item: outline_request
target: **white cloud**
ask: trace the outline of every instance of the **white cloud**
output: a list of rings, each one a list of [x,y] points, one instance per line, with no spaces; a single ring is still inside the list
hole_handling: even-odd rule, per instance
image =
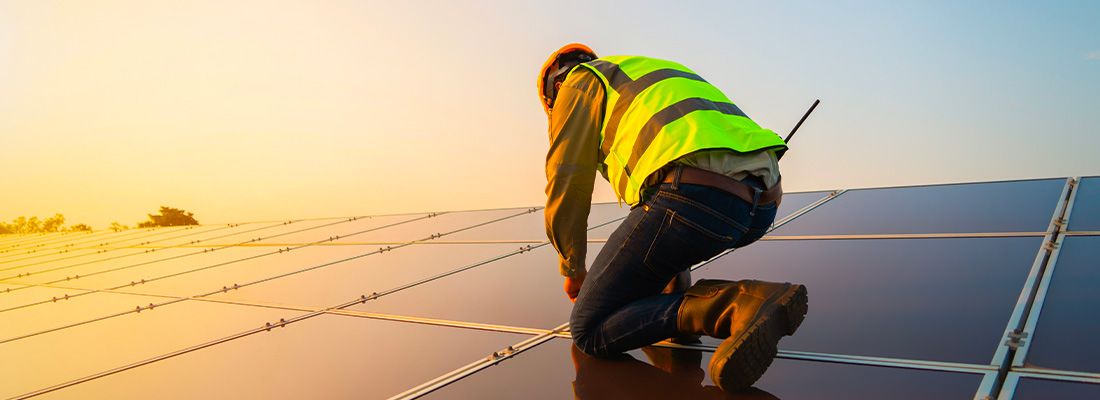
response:
[[[1086,52],[1084,56],[1085,60],[1100,60],[1100,50],[1095,50],[1097,51]]]

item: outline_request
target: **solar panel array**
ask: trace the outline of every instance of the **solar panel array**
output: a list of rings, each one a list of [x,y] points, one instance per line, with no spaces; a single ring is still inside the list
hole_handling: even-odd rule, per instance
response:
[[[620,397],[723,398],[730,396],[712,387],[705,366],[718,341],[706,338],[698,345],[663,343],[611,359],[594,359],[572,349],[565,324],[571,307],[562,292],[553,249],[545,240],[542,210],[538,207],[211,225],[98,232],[0,236],[0,396],[60,398],[299,398],[303,397],[408,398],[615,398]],[[758,279],[806,283],[811,295],[811,311],[798,334],[782,341],[779,359],[748,395],[763,398],[1100,398],[1100,318],[1096,318],[1100,292],[1100,178],[1092,177],[796,193],[786,195],[773,231],[757,244],[719,256],[695,267],[693,278]],[[615,204],[594,204],[589,221],[589,261],[629,210]]]

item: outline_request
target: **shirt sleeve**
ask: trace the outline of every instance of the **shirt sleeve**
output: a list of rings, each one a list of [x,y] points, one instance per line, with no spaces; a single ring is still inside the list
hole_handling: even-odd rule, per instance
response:
[[[604,89],[598,77],[582,68],[569,75],[561,87],[551,114],[549,127],[550,145],[546,160],[546,173],[548,182],[546,187],[547,203],[544,211],[547,236],[559,255],[559,272],[565,277],[580,278],[586,276],[587,224],[599,154],[599,138],[604,108]]]

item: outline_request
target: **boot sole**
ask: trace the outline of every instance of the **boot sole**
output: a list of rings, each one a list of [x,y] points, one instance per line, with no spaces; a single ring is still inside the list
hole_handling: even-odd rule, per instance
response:
[[[777,346],[779,339],[783,336],[793,335],[803,321],[808,310],[808,297],[806,288],[802,285],[792,285],[789,289],[783,292],[773,304],[772,308],[763,314],[747,330],[737,337],[730,337],[723,341],[714,354],[709,368],[712,378],[719,387],[727,391],[733,391],[748,388],[764,374],[777,354]]]

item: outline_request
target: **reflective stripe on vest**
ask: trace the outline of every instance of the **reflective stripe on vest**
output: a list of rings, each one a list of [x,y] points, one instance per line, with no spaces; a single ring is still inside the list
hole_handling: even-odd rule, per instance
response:
[[[741,152],[748,152],[768,148],[786,148],[782,139],[772,131],[760,128],[722,93],[688,68],[673,62],[638,56],[611,56],[582,64],[575,68],[586,68],[594,72],[604,84],[607,101],[602,125],[600,153],[607,168],[607,176],[619,198],[632,206],[640,200],[640,191],[646,177],[677,158],[692,152],[705,149],[726,148]]]

